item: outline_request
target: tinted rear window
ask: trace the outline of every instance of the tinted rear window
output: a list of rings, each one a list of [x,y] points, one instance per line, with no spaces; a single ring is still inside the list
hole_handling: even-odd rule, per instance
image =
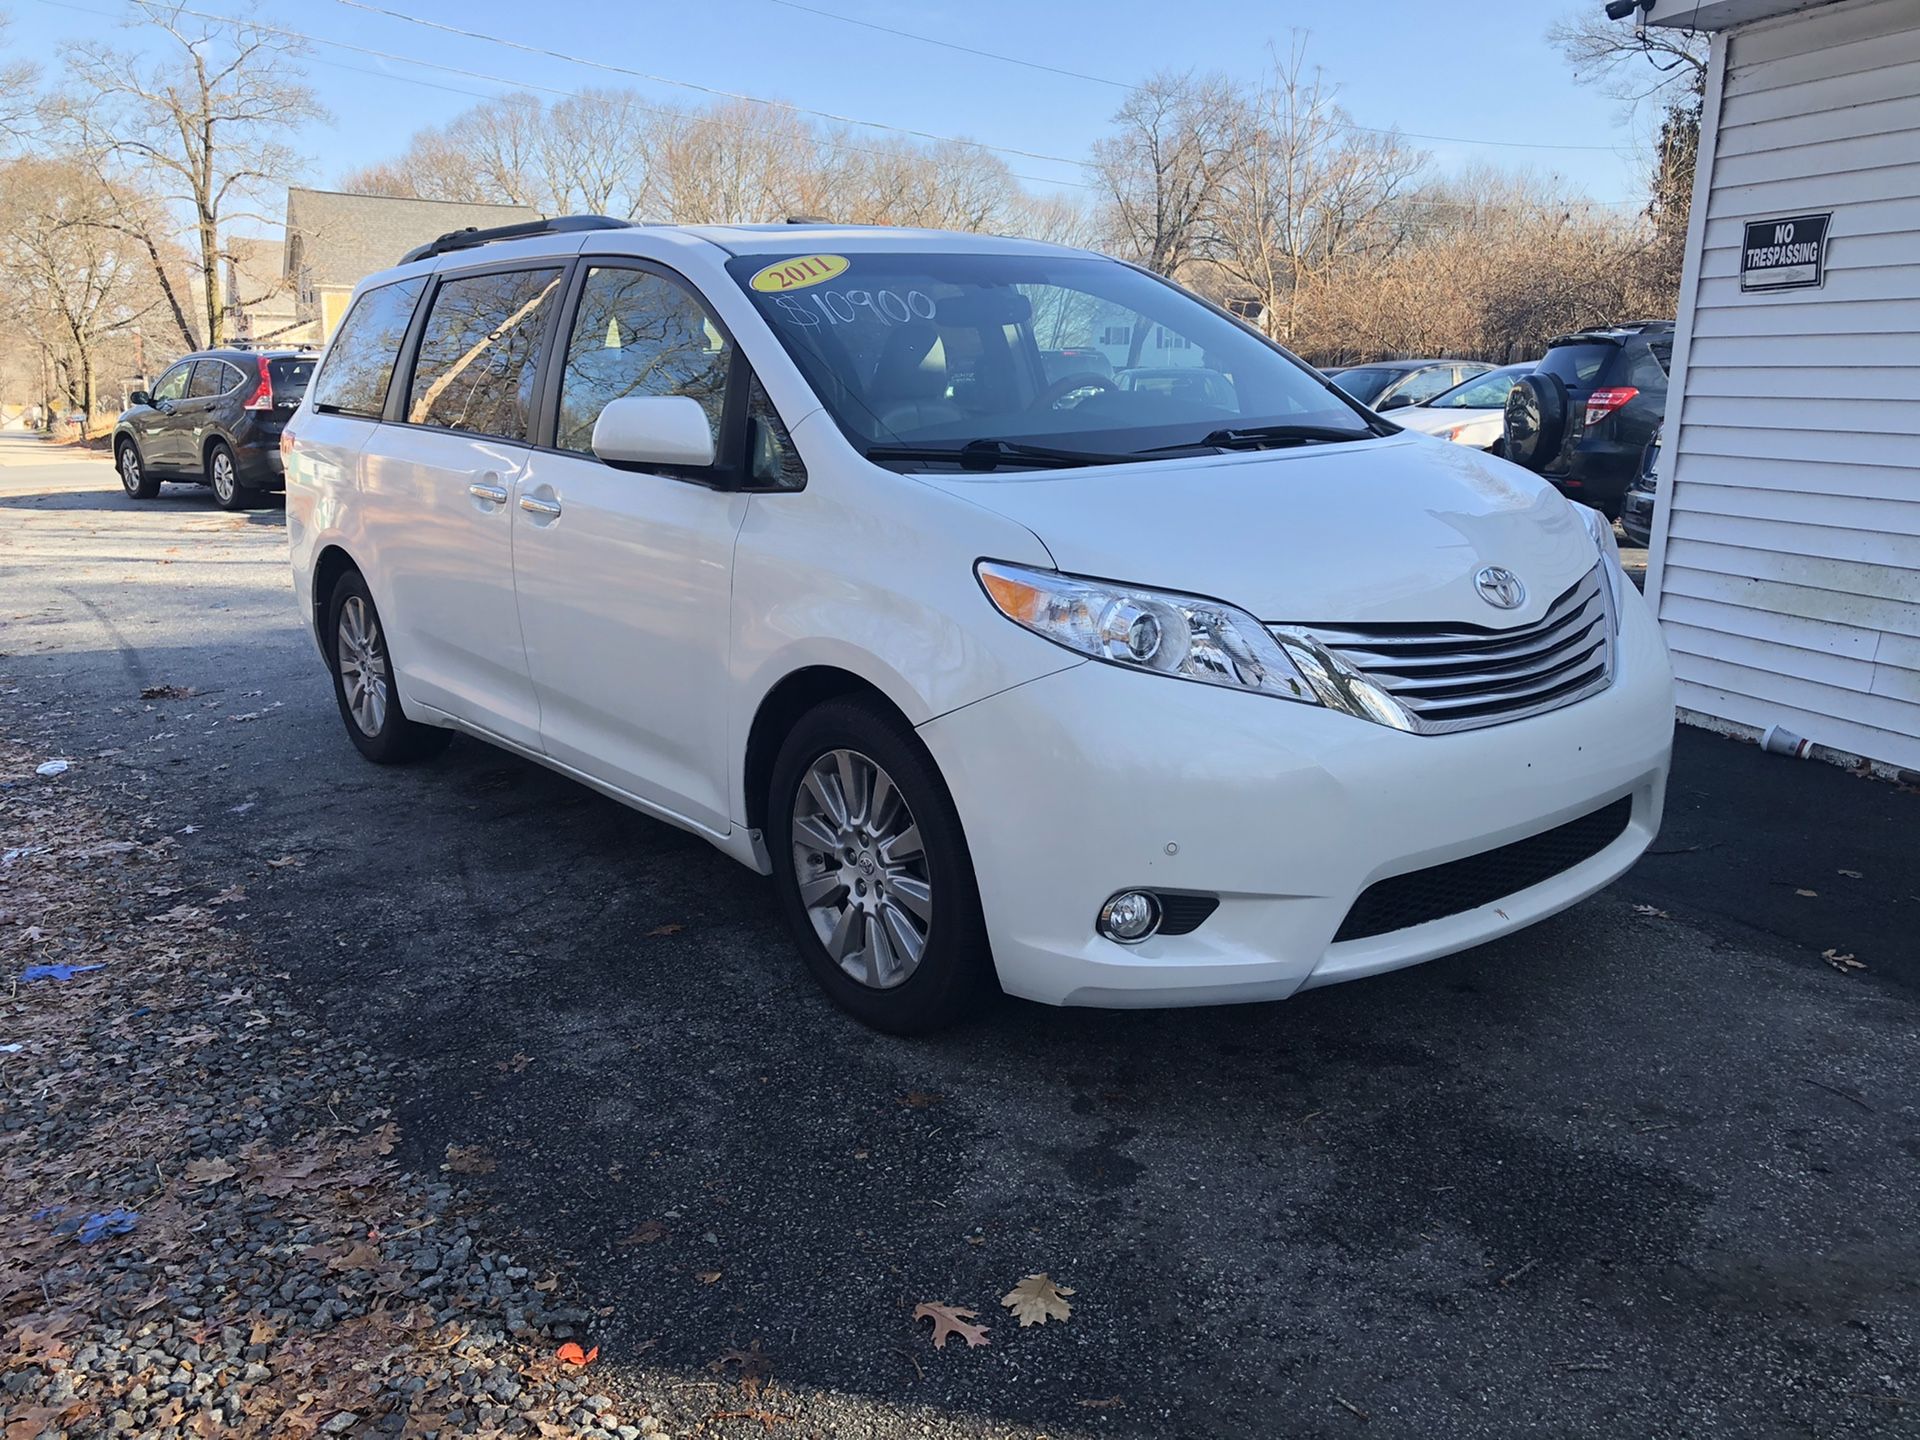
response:
[[[1562,346],[1550,349],[1537,367],[1538,371],[1556,375],[1568,386],[1591,387],[1598,383],[1609,361],[1620,353],[1620,346],[1603,343]]]
[[[1399,370],[1380,368],[1361,368],[1335,373],[1329,377],[1342,391],[1363,403],[1370,403],[1391,383],[1407,372]]]
[[[304,392],[310,380],[316,362],[309,358],[279,358],[268,361],[272,387],[276,396],[289,395],[296,398]]]
[[[315,386],[313,401],[317,409],[372,418],[381,416],[401,343],[427,279],[422,275],[368,290],[357,300],[336,333]]]

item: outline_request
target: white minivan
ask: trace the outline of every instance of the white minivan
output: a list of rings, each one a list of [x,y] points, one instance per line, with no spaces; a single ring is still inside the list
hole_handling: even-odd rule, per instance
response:
[[[354,744],[378,763],[427,756],[455,729],[526,756],[704,838],[773,880],[809,967],[834,1001],[873,1026],[908,1033],[948,1023],[997,990],[1053,1004],[1152,1007],[1270,999],[1461,950],[1563,910],[1627,870],[1659,827],[1674,719],[1670,665],[1652,616],[1618,566],[1610,525],[1512,464],[1400,432],[1236,318],[1148,271],[1097,255],[1026,241],[875,227],[662,227],[574,217],[443,237],[361,284],[284,443],[293,575]]]

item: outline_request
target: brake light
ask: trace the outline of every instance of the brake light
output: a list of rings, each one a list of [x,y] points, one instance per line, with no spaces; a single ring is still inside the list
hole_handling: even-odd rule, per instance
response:
[[[254,394],[245,402],[244,409],[252,411],[265,411],[274,409],[274,399],[267,356],[261,355],[256,357],[258,365],[258,384]]]
[[[1595,389],[1587,398],[1584,423],[1587,428],[1592,427],[1629,402],[1639,393],[1635,386]]]
[[[292,458],[294,446],[294,432],[289,428],[283,430],[278,439],[278,449],[284,463]]]

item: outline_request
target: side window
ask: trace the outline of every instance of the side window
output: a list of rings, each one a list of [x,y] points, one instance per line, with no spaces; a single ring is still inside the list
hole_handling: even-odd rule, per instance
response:
[[[1436,367],[1415,373],[1395,394],[1404,397],[1411,404],[1418,405],[1451,387],[1453,383],[1452,370],[1446,367]]]
[[[648,271],[616,267],[593,267],[586,276],[569,342],[561,385],[555,444],[559,449],[591,454],[593,429],[602,409],[612,400],[632,396],[686,396],[701,403],[717,440],[733,350],[698,298],[682,284]]]
[[[238,373],[223,362],[216,360],[201,360],[195,365],[192,380],[187,392],[188,398],[208,398],[221,395],[232,389]]]
[[[754,375],[748,389],[749,434],[752,451],[748,462],[752,484],[784,490],[805,489],[807,472],[788,431],[758,379]]]
[[[155,401],[177,401],[185,397],[194,366],[191,361],[177,365],[164,374],[153,390],[152,396]]]
[[[518,441],[530,438],[532,395],[551,312],[564,271],[557,267],[456,277],[443,281],[434,295],[421,338],[407,406],[407,421]]]
[[[1668,383],[1667,363],[1670,359],[1672,343],[1668,341],[1664,357],[1652,343],[1636,348],[1630,360],[1625,383],[1642,390],[1665,389]]]
[[[422,275],[366,291],[356,301],[336,332],[313,390],[313,405],[318,410],[377,419],[382,415],[399,350],[416,305],[427,282]]]

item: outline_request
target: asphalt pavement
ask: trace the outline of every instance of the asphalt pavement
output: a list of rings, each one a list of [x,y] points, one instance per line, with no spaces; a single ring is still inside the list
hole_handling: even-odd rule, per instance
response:
[[[130,502],[106,465],[0,439],[0,723],[103,798],[152,793],[208,893],[244,880],[252,903],[238,928],[282,965],[314,1022],[402,1062],[404,1158],[432,1174],[451,1145],[486,1147],[498,1168],[473,1178],[523,1251],[563,1265],[602,1315],[599,1379],[710,1386],[716,1356],[757,1345],[781,1385],[851,1401],[844,1435],[1816,1435],[1912,1433],[1920,1424],[1920,940],[1920,795],[1692,730],[1680,733],[1666,830],[1643,864],[1608,891],[1518,936],[1422,967],[1265,1006],[1174,1012],[1059,1011],[1010,1001],[965,1030],[913,1042],[872,1035],[829,1008],[801,969],[764,882],[702,844],[537,767],[466,739],[415,769],[371,767],[342,734],[325,673],[292,605],[281,511],[226,516],[193,487]],[[997,1301],[1034,1270],[1074,1289],[1071,1320],[1022,1331]],[[991,1343],[934,1351],[910,1313],[923,1300],[977,1308]],[[1032,833],[1070,845],[1070,821],[1036,801]]]

